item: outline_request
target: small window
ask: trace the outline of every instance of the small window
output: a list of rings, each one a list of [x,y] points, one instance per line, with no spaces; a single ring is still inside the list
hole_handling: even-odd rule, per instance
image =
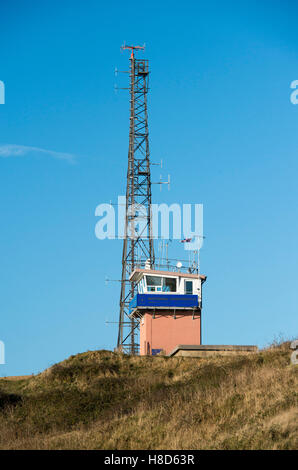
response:
[[[155,292],[156,288],[155,286],[148,286],[147,289],[148,292]]]
[[[174,278],[163,278],[163,292],[176,292],[176,279]]]
[[[191,281],[185,281],[185,294],[189,294],[192,295],[193,293],[193,282]]]

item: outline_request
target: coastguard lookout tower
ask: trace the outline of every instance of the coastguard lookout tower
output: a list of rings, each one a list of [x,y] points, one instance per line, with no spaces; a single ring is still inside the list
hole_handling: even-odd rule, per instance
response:
[[[170,178],[165,182],[151,183],[151,161],[150,157],[147,102],[147,96],[149,89],[149,63],[147,59],[136,58],[134,54],[144,51],[145,46],[125,45],[121,49],[130,51],[130,68],[123,73],[129,73],[130,115],[128,161],[125,213],[125,222],[122,257],[122,267],[117,351],[134,355],[157,354],[162,351],[167,354],[180,344],[201,345],[202,284],[207,278],[199,274],[199,263],[189,261],[188,273],[181,273],[182,263],[178,263],[175,268],[170,268],[169,260],[166,261],[166,271],[160,271],[165,266],[156,263],[154,245],[151,204],[152,200],[151,184],[167,184],[169,189]],[[138,219],[142,219],[142,224],[138,225]],[[185,242],[192,241],[190,238],[181,241]]]
[[[182,344],[201,345],[202,284],[207,280],[205,275],[190,273],[184,273],[177,271],[167,271],[151,270],[147,265],[144,269],[136,268],[130,276],[130,281],[136,283],[137,293],[129,304],[130,316],[140,323],[140,355],[155,355],[161,353],[168,355],[177,345]]]
[[[247,354],[257,351],[257,346],[229,345],[202,345],[202,287],[207,277],[199,273],[199,246],[193,253],[194,258],[198,256],[197,262],[189,260],[189,266],[183,266],[180,260],[175,267],[170,267],[170,261],[166,254],[166,265],[162,264],[163,247],[158,265],[155,259],[154,240],[152,236],[151,191],[151,166],[149,144],[147,97],[149,89],[149,64],[147,59],[135,58],[135,53],[143,51],[146,46],[124,45],[123,50],[130,50],[130,66],[128,71],[130,78],[130,110],[129,143],[124,237],[123,242],[121,287],[117,346],[116,351],[124,353],[146,355],[156,355],[162,352],[167,355],[174,356],[205,357],[214,355]],[[168,182],[159,181],[153,184],[169,185],[170,180],[168,176]],[[139,216],[143,221],[141,229],[138,225]],[[190,242],[192,238],[186,238],[181,242]],[[138,333],[140,329],[140,341],[138,344]],[[181,272],[182,267],[186,272]]]

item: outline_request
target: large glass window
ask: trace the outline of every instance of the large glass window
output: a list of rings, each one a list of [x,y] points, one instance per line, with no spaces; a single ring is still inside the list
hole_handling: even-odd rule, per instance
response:
[[[176,292],[176,279],[174,278],[163,278],[163,292]]]
[[[148,292],[176,292],[177,290],[177,280],[174,278],[170,278],[146,275],[147,289]]]
[[[162,282],[162,278],[157,276],[146,276],[147,287],[147,291],[150,292],[162,291],[161,290]]]
[[[161,277],[153,276],[148,276],[148,275],[146,276],[147,286],[161,286],[162,282],[162,278]]]

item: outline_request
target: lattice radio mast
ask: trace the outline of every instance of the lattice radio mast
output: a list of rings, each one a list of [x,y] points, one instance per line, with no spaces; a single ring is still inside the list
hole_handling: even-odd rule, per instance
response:
[[[139,50],[144,50],[144,46],[129,46],[125,45],[121,48],[131,50],[130,61],[130,122],[127,178],[125,227],[123,244],[122,267],[119,324],[117,350],[134,355],[139,353],[139,345],[137,341],[138,325],[137,320],[129,317],[129,303],[136,293],[135,283],[129,281],[130,275],[137,266],[144,265],[146,261],[153,267],[154,263],[154,250],[152,234],[150,158],[147,106],[147,100],[149,73],[148,60],[136,59],[134,53]],[[137,221],[143,221],[140,225]]]

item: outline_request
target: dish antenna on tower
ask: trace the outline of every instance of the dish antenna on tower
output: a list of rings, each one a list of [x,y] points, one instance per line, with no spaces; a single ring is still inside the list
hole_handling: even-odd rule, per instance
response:
[[[179,271],[182,267],[182,264],[179,260],[176,265],[176,266]]]

